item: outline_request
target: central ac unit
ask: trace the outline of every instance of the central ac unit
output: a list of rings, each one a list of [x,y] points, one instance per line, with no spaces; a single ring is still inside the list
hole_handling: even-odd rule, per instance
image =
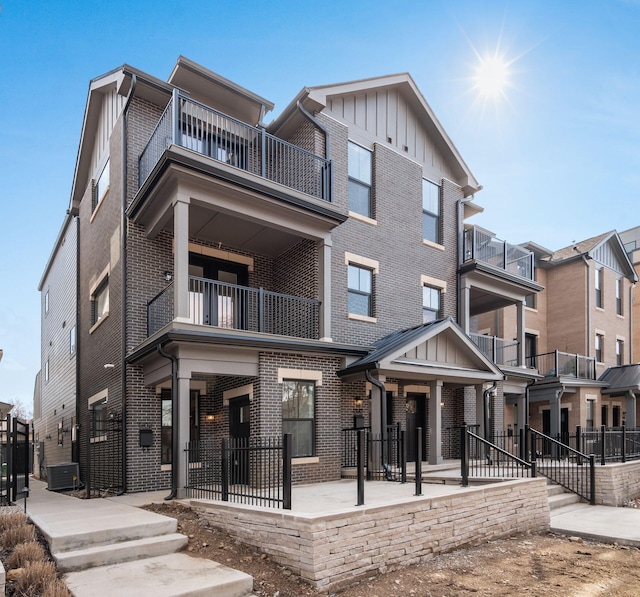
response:
[[[69,489],[75,489],[80,487],[79,472],[79,464],[70,462],[72,463],[61,463],[47,466],[48,490],[57,491]]]

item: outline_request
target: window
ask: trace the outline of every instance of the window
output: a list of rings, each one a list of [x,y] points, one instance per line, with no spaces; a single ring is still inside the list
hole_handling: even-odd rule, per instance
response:
[[[58,422],[57,435],[57,445],[59,446],[63,446],[64,442],[64,434],[63,421]]]
[[[161,465],[172,465],[172,392],[171,388],[163,388],[160,395],[161,409]],[[199,401],[200,395],[199,390],[190,390],[190,433],[189,442],[199,442],[199,415],[200,417]],[[191,461],[195,461],[199,459],[197,455],[198,450],[192,450]]]
[[[101,321],[109,313],[109,295],[108,276],[106,276],[93,293],[91,297],[91,324],[94,325]]]
[[[93,210],[99,205],[107,191],[109,187],[110,177],[110,162],[108,159],[100,175],[94,185],[93,194]]]
[[[69,343],[70,355],[74,354],[76,350],[76,328],[77,327],[73,326],[70,328],[69,335]]]
[[[587,428],[593,429],[594,425],[594,411],[595,401],[587,398],[586,405],[587,409],[586,418]]]
[[[91,438],[98,438],[106,436],[107,420],[107,404],[105,399],[104,401],[95,403],[92,406],[92,431]]]
[[[536,309],[537,307],[537,295],[536,293],[532,293],[527,295],[526,295],[524,303],[525,306],[532,309]]]
[[[45,315],[48,314],[49,308],[49,290],[47,290],[44,297],[44,311]]]
[[[283,433],[292,435],[292,456],[297,457],[314,456],[315,449],[315,381],[283,380],[282,410]]]
[[[535,334],[525,333],[525,359],[527,366],[535,368],[536,367],[537,345],[537,337]]]
[[[348,312],[354,314],[371,317],[373,312],[372,307],[372,281],[373,275],[372,270],[354,265],[348,264]]]
[[[603,307],[602,287],[603,277],[603,270],[601,267],[597,267],[595,273],[595,283],[596,303],[596,307],[601,308]]]
[[[349,188],[349,210],[369,218],[373,218],[373,213],[371,197],[372,171],[372,155],[370,151],[350,141],[348,147],[348,166]]]
[[[595,341],[595,357],[597,362],[603,362],[603,354],[604,336],[600,334],[596,334]]]
[[[441,243],[440,232],[440,187],[424,178],[422,181],[422,217],[423,239],[429,241],[436,243]]]
[[[617,277],[616,282],[616,312],[619,316],[623,314],[622,299],[622,279]]]
[[[624,341],[620,339],[616,339],[616,365],[621,366],[623,363],[624,345]]]
[[[608,406],[606,405],[602,405],[601,410],[601,425],[604,425],[606,428],[608,425]]]
[[[49,381],[50,374],[49,361],[48,359],[45,363],[44,376],[45,381]]]
[[[425,285],[423,285],[423,322],[426,323],[438,319],[440,313],[441,303],[441,293],[440,289]]]

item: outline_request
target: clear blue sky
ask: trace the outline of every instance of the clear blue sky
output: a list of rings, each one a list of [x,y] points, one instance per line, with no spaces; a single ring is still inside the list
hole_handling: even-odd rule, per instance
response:
[[[166,80],[180,53],[276,103],[275,117],[302,87],[409,71],[484,190],[475,198],[486,210],[476,221],[509,242],[535,241],[553,250],[611,229],[624,230],[640,223],[636,197],[640,176],[640,0],[530,0],[492,1],[436,0],[383,2],[352,0],[246,2],[218,0],[179,2],[154,1],[0,0],[0,346],[6,353],[0,365],[0,399],[32,403],[34,377],[40,366],[39,281],[68,205],[89,80],[125,63]],[[494,54],[497,48],[511,64],[508,88],[500,101],[481,102],[472,85],[478,55]]]

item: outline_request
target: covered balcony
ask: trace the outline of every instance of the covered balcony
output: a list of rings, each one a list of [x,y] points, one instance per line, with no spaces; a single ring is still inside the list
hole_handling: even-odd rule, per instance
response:
[[[509,340],[495,336],[484,335],[470,332],[469,336],[473,342],[485,356],[499,366],[517,367],[519,364],[519,343],[514,340]]]
[[[556,350],[555,351],[532,356],[526,358],[527,366],[538,370],[539,374],[547,378],[565,377],[578,379],[591,380],[597,379],[595,359],[581,355],[563,352]]]
[[[262,128],[250,125],[182,95],[175,90],[139,159],[139,187],[142,188],[160,162],[167,149],[172,145],[188,149],[210,160],[228,165],[266,180],[326,202],[331,202],[331,162],[311,152],[269,134]]]

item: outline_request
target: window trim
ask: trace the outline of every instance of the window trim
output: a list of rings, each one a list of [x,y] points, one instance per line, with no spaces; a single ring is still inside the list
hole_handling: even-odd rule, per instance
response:
[[[370,160],[369,164],[370,176],[369,183],[352,175],[350,168],[350,160],[347,159],[348,189],[348,211],[351,213],[357,214],[370,220],[375,220],[375,212],[373,202],[373,151],[366,147],[349,139],[348,141],[347,154],[348,159],[351,146],[356,147],[364,151],[368,152]],[[352,182],[359,186],[368,190],[368,214],[362,214],[352,209],[352,205],[350,199],[351,194],[349,190],[351,186],[351,182]]]
[[[374,274],[373,270],[359,264],[349,263],[347,267],[359,270],[358,276],[360,279],[361,272],[367,272],[369,275],[369,283],[370,291],[366,292],[358,288],[352,288],[349,282],[349,272],[347,278],[347,292],[348,296],[347,301],[347,307],[349,315],[353,315],[361,317],[374,318],[373,305],[373,278]],[[356,295],[367,299],[367,313],[362,313],[352,312],[349,306],[350,301],[349,296]]]
[[[619,317],[624,315],[623,310],[623,304],[622,297],[623,293],[622,286],[622,277],[618,277],[616,280],[616,313]]]
[[[44,381],[47,382],[50,380],[50,360],[49,358],[45,361],[44,376]]]
[[[101,205],[110,187],[110,157],[107,157],[103,167],[100,169],[100,173],[96,178],[92,180],[92,215],[90,221],[93,221],[93,216]],[[101,182],[106,182],[105,187],[100,190]],[[107,172],[107,177],[106,181],[103,181],[103,177]]]
[[[421,220],[422,228],[422,238],[424,242],[438,246],[442,246],[442,186],[425,177],[422,177],[422,216]],[[432,185],[438,189],[438,198],[437,203],[438,209],[438,213],[436,214],[425,208],[425,183]],[[436,227],[436,239],[425,238],[424,233],[424,216],[426,215],[435,219]]]
[[[110,267],[109,265],[101,272],[96,281],[91,287],[90,291],[91,317],[91,325],[88,333],[91,334],[108,318],[110,311],[109,279],[110,271]],[[101,290],[104,290],[105,286],[107,293],[106,311],[103,312],[99,320],[94,321],[95,314],[94,313],[94,305],[95,299]]]
[[[50,306],[49,297],[49,289],[47,289],[44,296],[44,312],[45,316],[48,315],[49,310]]]
[[[90,433],[95,431],[95,406],[105,406],[108,402],[108,388],[107,388],[89,397],[87,403],[90,414],[91,420]],[[93,435],[89,438],[91,443],[106,441],[107,437],[106,433],[102,433],[101,435]],[[100,430],[104,432],[104,429]],[[105,412],[106,414],[106,407]]]
[[[595,352],[595,356],[596,362],[600,363],[604,363],[604,345],[605,335],[596,330],[594,348]]]
[[[284,393],[285,389],[284,384],[292,382],[296,384],[311,384],[313,389],[313,418],[285,418],[283,413],[281,413],[281,417],[283,428],[283,435],[284,433],[284,423],[287,421],[306,421],[311,422],[311,454],[294,455],[291,457],[295,460],[305,458],[303,459],[316,458],[317,456],[317,444],[316,440],[317,428],[317,395],[316,388],[318,387],[316,381],[312,379],[304,379],[286,378],[282,380],[281,385],[282,396],[284,399]]]
[[[602,289],[604,276],[603,275],[603,266],[597,266],[595,270],[595,278],[594,282],[595,288],[595,308],[603,309],[604,302],[603,301],[603,294]]]

